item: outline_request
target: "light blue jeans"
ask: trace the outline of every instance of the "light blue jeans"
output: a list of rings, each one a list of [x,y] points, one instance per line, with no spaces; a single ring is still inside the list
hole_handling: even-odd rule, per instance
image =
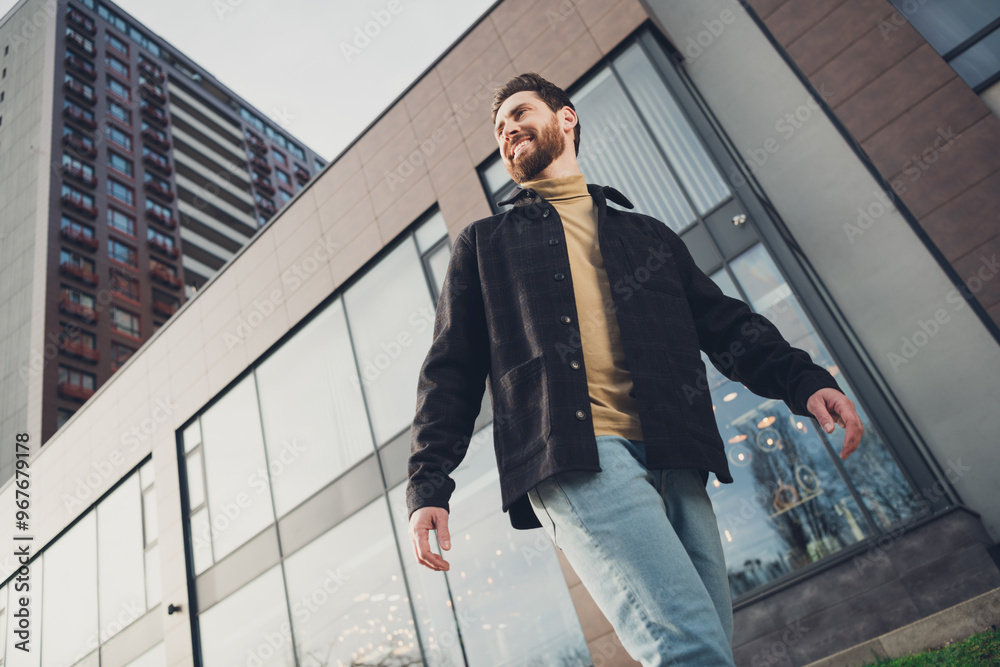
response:
[[[735,665],[732,650],[733,619],[731,597],[723,551],[714,510],[699,472],[694,469],[647,470],[645,466],[645,444],[618,436],[597,436],[601,472],[561,472],[543,481],[527,494],[536,514],[556,546],[562,550],[589,593],[610,622],[627,652],[645,667],[665,665],[719,667]]]

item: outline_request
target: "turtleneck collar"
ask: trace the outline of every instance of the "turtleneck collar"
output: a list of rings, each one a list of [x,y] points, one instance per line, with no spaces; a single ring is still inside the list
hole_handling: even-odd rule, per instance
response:
[[[577,197],[590,196],[587,187],[585,174],[579,173],[566,176],[530,181],[521,184],[520,187],[524,189],[532,189],[539,195],[550,202],[566,200]]]

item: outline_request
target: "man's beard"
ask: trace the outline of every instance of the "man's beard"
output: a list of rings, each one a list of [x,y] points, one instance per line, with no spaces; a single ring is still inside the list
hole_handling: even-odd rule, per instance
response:
[[[551,122],[544,127],[540,134],[531,135],[533,147],[522,149],[528,151],[523,157],[519,157],[516,162],[511,161],[507,162],[510,174],[515,183],[520,184],[534,179],[555,160],[560,157],[565,149],[565,144],[559,129],[557,119],[552,117]]]

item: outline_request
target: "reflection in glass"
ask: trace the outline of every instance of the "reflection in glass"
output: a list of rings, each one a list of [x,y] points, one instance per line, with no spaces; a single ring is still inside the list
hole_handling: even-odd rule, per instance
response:
[[[261,364],[256,371],[259,390],[270,476],[276,513],[282,516],[372,451],[371,433],[366,416],[342,304],[339,298],[329,305]]]
[[[402,555],[404,569],[417,619],[419,634],[428,663],[437,667],[451,667],[465,664],[462,656],[460,635],[457,627],[444,573],[430,570],[416,561],[408,534],[409,514],[406,502],[406,482],[401,482],[388,493],[396,534]],[[441,554],[433,530],[429,537],[431,548]],[[446,559],[450,557],[446,551]]]
[[[210,531],[207,506],[191,515],[191,531],[195,574],[200,574],[211,566],[213,562]]]
[[[203,444],[209,510],[215,559],[220,559],[254,536],[274,520],[266,470],[267,466],[261,433],[259,413],[253,375],[249,375],[226,394],[202,416]]]
[[[639,44],[634,44],[615,60],[615,65],[624,83],[696,207],[699,213],[704,214],[729,196],[729,190],[708,154],[700,142],[697,133],[687,120],[679,106],[655,70],[653,65]]]
[[[301,667],[346,667],[350,665],[408,665],[420,660],[420,654],[384,497],[379,498],[285,560],[285,569],[292,612],[297,653]]]
[[[202,450],[199,449],[192,454],[188,455],[186,459],[186,468],[189,503],[189,507],[193,509],[199,507],[205,500],[204,481],[202,463]]]
[[[45,551],[45,570],[41,588],[43,601],[41,617],[41,645],[42,667],[61,667],[71,665],[85,657],[98,642],[98,611],[96,517],[94,512],[89,512]]]
[[[102,643],[140,617],[146,610],[144,577],[142,505],[140,501],[140,481],[138,475],[132,475],[97,506],[97,533],[99,597],[100,605],[100,638]],[[85,571],[79,571],[77,576],[86,576]]]
[[[203,663],[205,667],[231,667],[235,665],[253,665],[257,667],[292,667],[294,663],[290,628],[280,565],[276,565],[239,590],[200,614],[199,619]]]
[[[551,541],[543,531],[520,531],[512,528],[507,515],[500,511],[501,496],[493,442],[492,424],[473,435],[466,458],[453,474],[457,487],[452,499],[449,525],[453,548],[445,554],[452,567],[446,574],[454,600],[456,614],[469,663],[472,667],[538,665],[590,664],[590,656],[573,602]]]
[[[430,347],[436,309],[431,299],[421,262],[413,242],[408,239],[396,247],[346,291],[344,300],[377,443],[381,445],[410,426],[415,403],[419,370]]]
[[[440,239],[448,235],[447,227],[443,216],[439,211],[435,211],[428,218],[417,227],[414,233],[415,240],[417,244],[418,252],[424,253],[434,245]]]
[[[831,444],[824,432],[814,429],[812,420],[791,414],[784,402],[757,396],[739,383],[731,381],[719,372],[708,355],[701,353],[717,418],[735,482],[726,486],[713,479],[708,487],[717,515],[734,597],[873,535],[874,530],[858,505],[832,455]],[[759,243],[729,264],[753,308],[771,320],[792,345],[808,351],[816,363],[831,371],[852,400],[858,404],[794,296],[763,247]],[[848,468],[856,485],[873,476],[880,476],[884,492],[891,496],[893,522],[912,510],[907,494],[909,487],[872,426],[858,407],[867,431],[861,448],[868,447],[876,470],[861,471],[860,477]],[[721,270],[712,277],[728,295],[741,298],[728,274]]]
[[[609,67],[605,68],[571,97],[586,131],[582,132],[578,160],[581,171],[586,175],[588,183],[610,185],[623,192],[632,202],[638,211],[655,217],[668,224],[674,231],[678,231],[695,219],[695,215],[636,111]]]

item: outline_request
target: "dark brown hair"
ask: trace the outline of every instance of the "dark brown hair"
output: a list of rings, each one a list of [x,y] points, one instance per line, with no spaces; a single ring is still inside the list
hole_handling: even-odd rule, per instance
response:
[[[535,73],[525,73],[511,78],[506,82],[494,90],[491,111],[491,120],[495,124],[497,114],[500,107],[507,98],[519,92],[527,91],[534,92],[555,113],[565,106],[575,111],[574,105],[564,90]],[[578,156],[580,142],[581,126],[579,120],[574,128],[574,144],[575,152]]]

